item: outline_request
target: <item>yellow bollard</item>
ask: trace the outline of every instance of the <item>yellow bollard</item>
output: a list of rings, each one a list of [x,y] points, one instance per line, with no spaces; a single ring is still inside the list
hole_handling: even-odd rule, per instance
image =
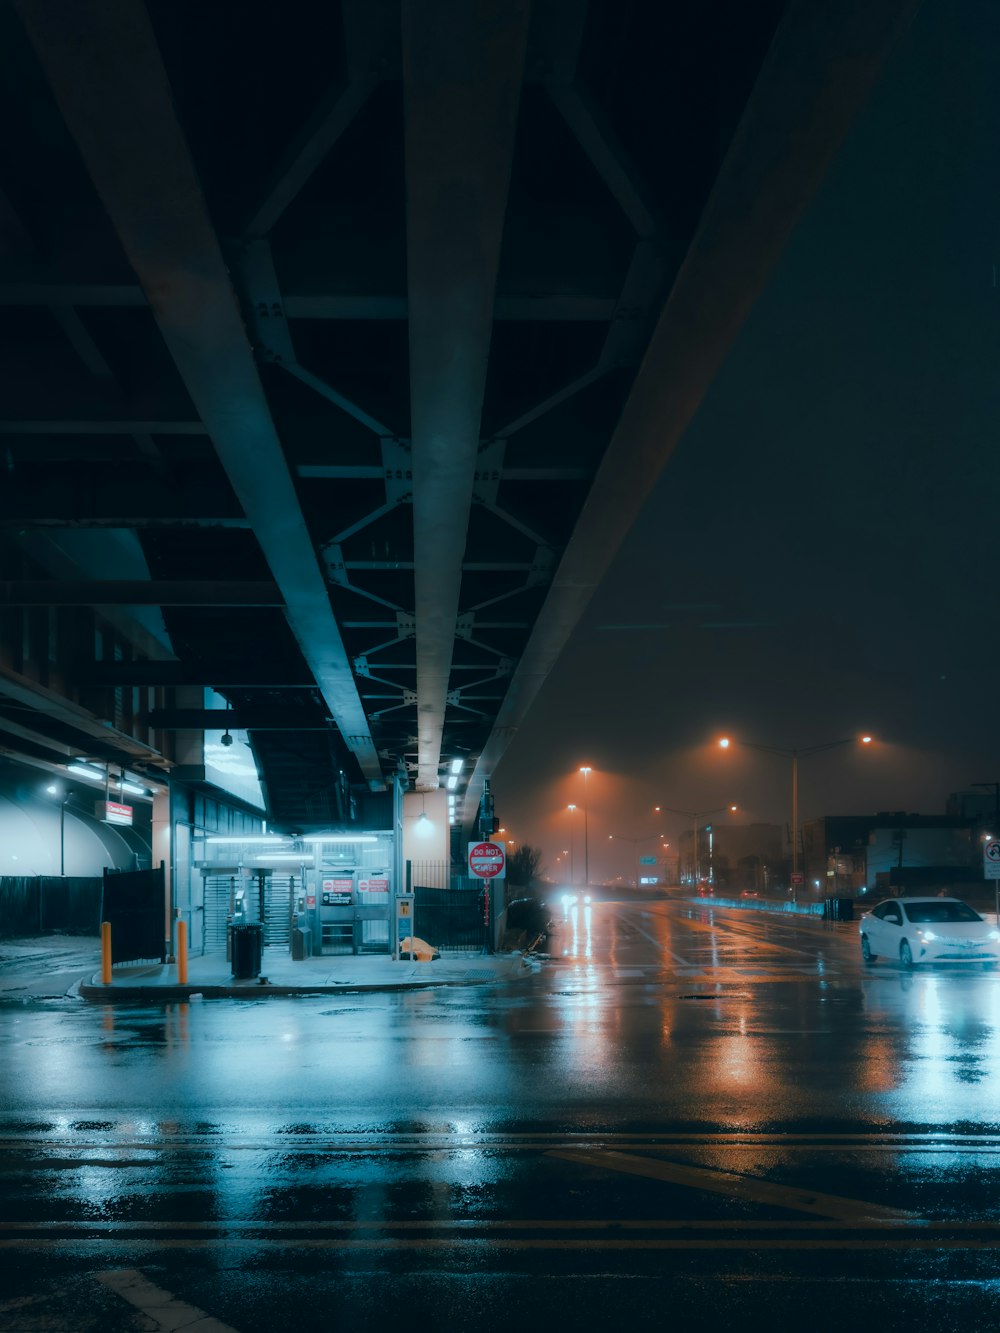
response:
[[[111,982],[112,974],[111,933],[111,923],[106,921],[101,924],[101,975],[102,983],[108,986]]]
[[[177,982],[182,985],[187,984],[188,976],[187,967],[188,963],[186,929],[186,922],[178,919],[177,926],[177,947],[176,951],[177,971]]]

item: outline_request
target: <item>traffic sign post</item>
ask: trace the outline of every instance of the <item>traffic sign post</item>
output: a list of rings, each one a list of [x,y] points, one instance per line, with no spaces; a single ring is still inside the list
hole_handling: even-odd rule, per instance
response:
[[[1000,840],[993,839],[984,844],[983,855],[983,865],[984,879],[994,881],[995,889],[995,909],[996,923],[1000,928]]]

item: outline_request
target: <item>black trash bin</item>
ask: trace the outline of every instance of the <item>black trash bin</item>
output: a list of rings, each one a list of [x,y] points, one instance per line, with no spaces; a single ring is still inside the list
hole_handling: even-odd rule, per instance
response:
[[[262,961],[263,927],[259,922],[235,924],[231,927],[232,976],[241,979],[251,979],[260,976]]]

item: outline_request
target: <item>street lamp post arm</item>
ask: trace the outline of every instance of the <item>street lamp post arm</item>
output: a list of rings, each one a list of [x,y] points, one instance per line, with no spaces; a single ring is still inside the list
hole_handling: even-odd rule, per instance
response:
[[[762,752],[774,754],[790,758],[796,757],[800,758],[842,746],[857,743],[858,737],[851,736],[845,738],[804,747],[781,747],[768,745],[741,740],[733,743],[740,746]]]

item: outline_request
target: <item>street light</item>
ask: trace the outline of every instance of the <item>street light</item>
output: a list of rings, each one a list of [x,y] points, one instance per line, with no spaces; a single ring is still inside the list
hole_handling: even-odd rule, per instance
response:
[[[696,886],[699,879],[698,842],[699,824],[702,819],[714,814],[726,812],[735,812],[738,808],[736,804],[730,804],[725,806],[701,811],[693,811],[669,807],[655,806],[656,811],[662,810],[687,817],[693,821],[692,834],[692,883]],[[678,858],[678,875],[680,879],[680,862]]]
[[[575,844],[574,829],[571,822],[570,833],[570,840],[571,846],[569,851],[570,857],[570,883],[575,885]],[[578,807],[571,802],[567,807],[567,811],[572,815],[574,815]]]
[[[588,766],[581,766],[579,770],[584,776],[584,798],[583,802],[584,824],[584,885],[589,886],[589,845],[588,822],[588,802],[587,797],[589,776],[593,769]]]
[[[866,734],[859,737],[849,737],[806,747],[787,748],[742,741],[738,742],[742,747],[791,758],[791,800],[792,804],[791,821],[792,855],[791,888],[793,903],[797,896],[797,888],[800,881],[799,866],[798,765],[799,758],[804,758],[845,745],[861,744],[868,745],[872,743],[873,736]],[[720,748],[727,749],[734,743],[729,737],[722,737],[718,743]]]

